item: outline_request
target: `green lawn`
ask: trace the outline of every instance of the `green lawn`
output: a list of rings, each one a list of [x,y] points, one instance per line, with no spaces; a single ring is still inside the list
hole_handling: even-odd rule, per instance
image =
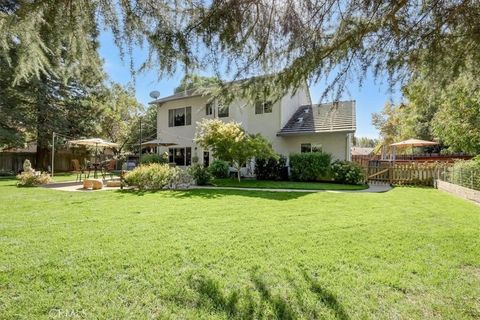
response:
[[[365,189],[369,186],[363,185],[350,185],[333,183],[317,182],[306,182],[284,181],[266,181],[250,179],[244,179],[239,182],[237,179],[215,179],[212,184],[216,186],[223,187],[233,187],[256,188],[284,189],[294,189],[317,190],[360,190]]]
[[[131,191],[65,192],[39,188],[15,188],[13,180],[0,180],[0,319],[82,318],[93,319],[202,318],[225,319],[229,318],[382,319],[479,319],[480,312],[480,207],[432,189],[400,188],[381,194],[309,193],[282,193],[233,190],[195,190],[184,192],[135,192]]]

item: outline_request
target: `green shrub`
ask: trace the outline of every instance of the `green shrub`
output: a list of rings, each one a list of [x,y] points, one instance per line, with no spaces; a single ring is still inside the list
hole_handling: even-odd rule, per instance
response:
[[[51,182],[52,181],[50,175],[46,173],[43,173],[39,174],[32,170],[28,171],[25,171],[15,177],[18,179],[17,186],[26,187],[38,185],[47,184]]]
[[[142,165],[127,173],[125,177],[125,181],[128,185],[137,187],[141,190],[150,190],[169,189],[186,188],[191,184],[192,180],[189,174],[180,168],[172,167],[166,164],[162,164],[152,163],[153,164]]]
[[[220,160],[215,160],[209,165],[208,169],[213,176],[213,177],[218,178],[228,178],[229,176],[230,169],[229,165],[226,161]]]
[[[316,181],[324,179],[327,177],[329,172],[331,159],[331,155],[327,153],[319,152],[312,152],[308,153],[290,154],[290,160],[291,176],[293,180],[302,181]]]
[[[209,170],[202,165],[197,163],[194,164],[188,168],[188,172],[192,177],[195,181],[197,185],[207,185],[211,181],[213,177]]]
[[[365,176],[360,166],[352,162],[346,161],[340,161],[336,160],[338,161],[333,162],[331,166],[331,170],[333,177],[336,182],[347,184],[362,184],[365,180]]]
[[[278,157],[258,158],[255,159],[255,174],[257,180],[288,180],[288,170],[286,170],[286,157],[279,155]]]
[[[145,154],[147,155],[142,155],[141,160],[141,164],[148,164],[155,163],[164,164],[168,162],[168,157],[167,159],[164,155],[152,154]]]
[[[459,161],[455,162],[453,166],[449,171],[449,182],[469,188],[480,190],[480,163],[479,158],[475,158],[467,161]]]

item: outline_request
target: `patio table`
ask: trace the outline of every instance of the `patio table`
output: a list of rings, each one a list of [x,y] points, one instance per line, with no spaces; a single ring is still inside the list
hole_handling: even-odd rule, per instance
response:
[[[102,165],[102,163],[90,163],[91,167],[93,167],[94,171],[94,178],[97,179],[98,177],[98,172]]]

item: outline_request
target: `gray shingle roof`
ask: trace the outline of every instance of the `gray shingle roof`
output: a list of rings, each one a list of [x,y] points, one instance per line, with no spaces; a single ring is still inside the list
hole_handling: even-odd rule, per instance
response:
[[[179,100],[185,98],[199,96],[203,95],[201,91],[196,89],[190,89],[185,91],[184,91],[168,96],[149,102],[149,104],[160,104],[169,101]]]
[[[339,101],[341,102],[331,103],[300,106],[284,127],[280,131],[277,135],[283,135],[307,133],[337,132],[342,131],[348,131],[352,132],[356,130],[355,101]]]

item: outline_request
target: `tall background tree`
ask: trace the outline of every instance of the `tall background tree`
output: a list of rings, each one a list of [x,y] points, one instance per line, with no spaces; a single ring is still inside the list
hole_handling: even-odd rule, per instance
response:
[[[182,79],[179,85],[174,89],[174,93],[178,93],[183,91],[195,89],[206,89],[212,86],[218,85],[220,81],[217,77],[210,77],[202,76],[194,74],[190,75],[191,74],[186,74]]]
[[[476,125],[475,97],[473,84],[466,84],[464,80],[474,76],[480,60],[479,40],[480,3],[475,0],[440,1],[436,0],[406,0],[402,1],[380,0],[324,0],[203,1],[199,0],[172,1],[166,0],[151,1],[81,0],[21,0],[1,2],[0,7],[0,55],[12,69],[14,85],[36,80],[42,83],[51,79],[56,83],[83,82],[86,69],[96,74],[101,73],[101,62],[98,58],[96,38],[99,29],[104,27],[111,30],[122,56],[136,45],[147,44],[148,54],[140,69],[156,68],[160,75],[169,74],[181,67],[190,72],[207,67],[216,74],[232,80],[247,76],[268,74],[268,77],[254,77],[248,81],[220,83],[214,94],[223,96],[232,91],[255,97],[261,92],[267,92],[270,99],[280,96],[293,87],[299,87],[307,81],[328,80],[323,97],[332,92],[332,98],[340,98],[348,80],[355,79],[361,82],[370,70],[377,76],[387,76],[391,86],[399,83],[408,87],[419,81],[442,97],[448,92],[458,96],[454,102],[450,96],[443,98],[445,108],[455,108],[461,96],[463,114],[469,116],[467,123]],[[456,135],[461,134],[464,142],[471,141],[475,130],[465,129],[445,133],[439,125],[426,125],[433,112],[439,120],[443,112],[416,102],[431,99],[429,92],[419,93],[406,93],[409,102],[406,109],[412,107],[408,121],[423,124],[413,132],[423,136],[450,134],[444,137],[453,148],[460,148]],[[476,152],[476,144],[460,147]],[[15,123],[15,116],[10,116],[9,128]],[[451,125],[465,124],[460,119]]]
[[[136,135],[132,134],[139,128],[138,115],[144,110],[144,106],[136,100],[133,88],[129,87],[126,88],[116,83],[112,83],[109,87],[105,88],[103,94],[98,101],[102,108],[102,112],[99,123],[100,129],[99,135],[119,145],[114,151],[119,154],[126,148],[131,148],[133,142]]]
[[[429,78],[426,71],[418,72],[403,88],[403,93],[405,100],[402,104],[396,105],[387,104],[381,112],[373,114],[372,122],[379,131],[384,143],[388,144],[394,141],[415,138],[430,140],[438,139],[450,152],[464,152],[474,155],[480,153],[480,82],[476,76],[477,68],[472,65],[467,65],[464,70],[457,75],[455,79],[445,86]]]
[[[377,146],[379,142],[378,139],[366,137],[356,137],[356,135],[353,139],[353,145],[359,147],[370,147],[372,148]]]
[[[142,69],[157,67],[160,74],[171,73],[181,66],[190,71],[207,66],[218,74],[227,74],[234,79],[248,75],[269,74],[273,76],[242,83],[241,89],[258,87],[259,81],[271,91],[284,92],[292,87],[303,85],[305,80],[330,79],[327,91],[336,89],[338,97],[349,78],[363,79],[370,68],[378,75],[388,73],[391,83],[408,81],[419,67],[428,66],[430,79],[436,78],[443,86],[448,85],[469,61],[478,61],[480,53],[478,49],[480,4],[475,0],[440,1],[436,0],[406,0],[402,1],[380,0],[365,1],[317,0],[204,1],[198,0],[175,1],[163,0],[154,1],[78,0],[7,1],[0,8],[0,55],[9,56],[11,47],[18,47],[22,53],[19,64],[15,68],[16,80],[53,72],[55,67],[48,57],[51,52],[58,54],[65,47],[71,49],[63,58],[66,64],[80,69],[84,64],[99,65],[91,57],[95,47],[89,43],[92,29],[103,27],[110,29],[122,53],[129,52],[133,45],[147,43],[149,54],[142,64]],[[46,27],[50,30],[52,40],[47,41],[41,34]]]

